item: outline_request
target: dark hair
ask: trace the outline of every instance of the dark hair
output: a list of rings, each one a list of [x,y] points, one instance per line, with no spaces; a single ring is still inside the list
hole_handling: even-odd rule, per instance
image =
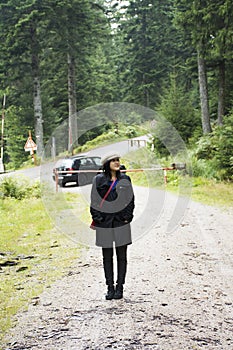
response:
[[[107,161],[103,166],[103,171],[106,177],[109,177],[107,178],[111,179],[111,175],[110,164],[111,160]],[[121,172],[120,174],[120,170],[117,170],[116,173],[116,177],[119,179]]]

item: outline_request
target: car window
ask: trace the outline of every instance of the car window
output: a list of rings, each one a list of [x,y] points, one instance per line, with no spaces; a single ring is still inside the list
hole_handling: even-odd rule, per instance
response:
[[[57,161],[56,166],[56,167],[60,167],[62,166],[67,167],[71,167],[72,161],[71,159],[61,159]]]
[[[88,166],[93,165],[93,161],[89,158],[82,158],[80,161],[81,165],[84,166]]]
[[[101,166],[102,165],[101,162],[101,158],[99,157],[94,157],[92,158],[96,165]]]
[[[73,162],[73,166],[72,167],[77,170],[78,168],[79,170],[80,163],[80,159],[75,159]]]

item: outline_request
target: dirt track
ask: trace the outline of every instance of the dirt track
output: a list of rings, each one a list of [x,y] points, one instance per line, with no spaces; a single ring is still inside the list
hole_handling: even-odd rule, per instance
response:
[[[70,273],[49,288],[36,300],[29,305],[28,311],[17,316],[18,324],[8,336],[8,345],[4,349],[62,350],[107,349],[157,349],[166,350],[199,349],[233,349],[233,249],[233,238],[232,234],[233,220],[232,214],[224,212],[216,208],[190,202],[185,215],[175,232],[168,235],[163,231],[168,221],[169,208],[165,206],[165,210],[153,229],[141,239],[136,241],[129,247],[128,270],[123,300],[106,301],[104,297],[106,289],[102,268],[101,251],[93,248],[83,252],[82,258],[77,261]],[[174,196],[168,194],[169,200],[169,206],[174,200]]]

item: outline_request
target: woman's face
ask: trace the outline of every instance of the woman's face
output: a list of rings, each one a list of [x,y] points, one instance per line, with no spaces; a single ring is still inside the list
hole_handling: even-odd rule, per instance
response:
[[[114,158],[116,159],[112,159],[110,162],[110,170],[113,171],[118,171],[120,168],[120,162],[119,158]]]

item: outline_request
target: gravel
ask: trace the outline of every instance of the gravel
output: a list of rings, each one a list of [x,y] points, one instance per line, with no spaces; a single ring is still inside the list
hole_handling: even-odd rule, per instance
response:
[[[107,349],[157,349],[161,350],[204,349],[233,349],[233,300],[232,296],[233,276],[233,238],[232,233],[233,221],[232,212],[193,202],[189,202],[182,218],[174,232],[169,234],[165,232],[177,197],[167,193],[163,210],[158,220],[150,230],[130,246],[128,252],[128,269],[123,300],[105,301],[106,289],[102,267],[101,250],[96,248],[83,249],[81,257],[75,262],[69,272],[39,296],[31,301],[26,312],[18,313],[16,326],[7,334],[5,350],[36,349],[62,350]]]

